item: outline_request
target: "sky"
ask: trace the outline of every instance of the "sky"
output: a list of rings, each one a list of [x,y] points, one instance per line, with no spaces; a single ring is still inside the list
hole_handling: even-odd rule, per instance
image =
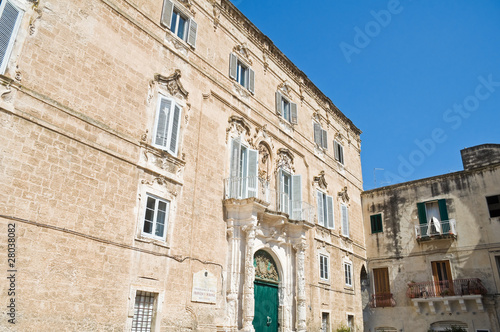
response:
[[[361,158],[365,190],[438,175],[463,170],[460,154],[461,149],[487,143],[500,144],[500,1],[496,0],[391,0],[387,1],[361,0],[336,0],[308,2],[293,0],[232,0],[234,5],[265,34],[362,131]]]

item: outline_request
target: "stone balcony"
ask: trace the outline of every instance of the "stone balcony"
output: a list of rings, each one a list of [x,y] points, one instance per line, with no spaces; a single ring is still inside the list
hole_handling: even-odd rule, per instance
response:
[[[410,298],[418,313],[422,313],[428,306],[430,313],[442,312],[451,313],[457,311],[467,312],[476,311],[484,312],[484,308],[482,298],[487,292],[480,279],[476,278],[468,279],[456,279],[451,281],[408,283],[407,297]]]

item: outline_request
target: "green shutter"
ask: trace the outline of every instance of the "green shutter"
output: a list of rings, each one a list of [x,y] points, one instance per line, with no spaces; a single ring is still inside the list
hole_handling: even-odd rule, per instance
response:
[[[418,215],[420,224],[427,224],[427,220],[426,213],[425,203],[417,203]]]
[[[371,215],[370,217],[372,233],[378,233],[383,231],[381,214],[376,214],[378,215]]]
[[[446,199],[442,199],[438,200],[439,211],[442,224],[442,230],[443,234],[448,234],[450,230],[450,227],[448,214],[447,210]]]

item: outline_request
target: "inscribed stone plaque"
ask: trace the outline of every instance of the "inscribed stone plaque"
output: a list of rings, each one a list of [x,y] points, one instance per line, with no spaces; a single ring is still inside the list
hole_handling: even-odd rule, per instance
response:
[[[196,302],[211,303],[215,304],[216,302],[217,282],[217,278],[206,270],[201,271],[193,274],[192,302]]]

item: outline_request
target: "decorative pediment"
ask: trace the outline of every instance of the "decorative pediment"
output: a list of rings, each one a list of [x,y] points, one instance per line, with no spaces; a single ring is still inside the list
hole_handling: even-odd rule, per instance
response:
[[[285,95],[285,96],[290,97],[292,89],[290,83],[287,81],[285,81],[278,85],[277,89]]]
[[[338,197],[344,202],[349,202],[349,196],[347,192],[347,186],[346,186],[339,192],[338,193]]]
[[[233,115],[228,119],[228,123],[229,123],[228,127],[226,130],[226,142],[228,141],[229,135],[231,132],[235,133],[235,136],[242,136],[240,135],[250,136],[250,126],[247,122],[243,117]]]
[[[178,195],[177,191],[176,191],[171,188],[176,183],[172,183],[172,180],[164,176],[160,175],[160,176],[155,177],[151,180],[141,180],[141,184],[145,184],[151,186],[155,184],[157,184],[166,187],[170,195],[174,196],[174,197]]]
[[[170,76],[166,77],[160,74],[155,74],[155,81],[162,85],[165,85],[171,95],[174,96],[181,97],[187,99],[189,94],[182,85],[180,81],[181,75],[181,71],[177,68],[174,73]]]
[[[342,144],[344,144],[344,137],[343,135],[339,133],[335,133],[334,138],[336,141]]]
[[[243,43],[238,45],[236,45],[233,49],[233,51],[239,55],[244,60],[250,65],[254,64],[253,63],[250,57],[250,51],[246,44],[246,42]]]
[[[263,250],[259,250],[254,256],[255,278],[258,279],[279,282],[279,277],[276,265],[270,254]]]
[[[194,10],[193,5],[191,0],[176,0],[181,4],[187,9],[190,11],[193,17],[196,15],[196,11]]]
[[[295,169],[293,165],[293,159],[294,159],[293,155],[288,149],[282,148],[278,150],[277,155],[278,153],[278,158],[276,168],[276,172],[277,172],[281,169],[283,169],[293,173],[295,172]]]
[[[321,171],[319,175],[313,177],[313,182],[317,184],[321,189],[326,189],[327,187],[327,183],[325,179],[325,172],[323,171]]]

